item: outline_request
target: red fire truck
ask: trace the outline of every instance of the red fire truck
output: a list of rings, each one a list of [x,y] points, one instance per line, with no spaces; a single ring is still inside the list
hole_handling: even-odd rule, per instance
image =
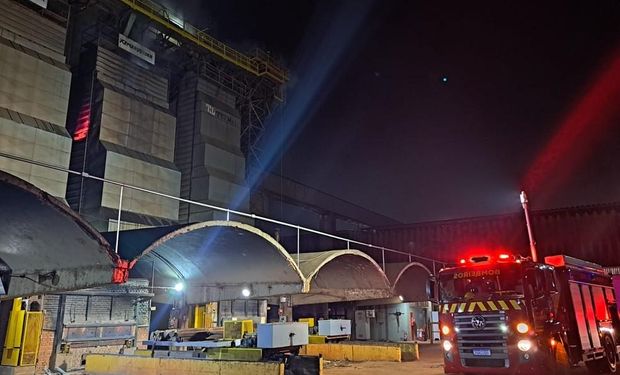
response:
[[[445,373],[500,374],[556,374],[565,373],[583,363],[594,373],[615,373],[618,359],[620,322],[612,281],[600,265],[562,255],[546,257],[544,264],[507,253],[497,253],[490,255],[474,255],[459,260],[457,266],[443,269],[438,274],[440,289],[440,321],[441,341],[444,352]]]

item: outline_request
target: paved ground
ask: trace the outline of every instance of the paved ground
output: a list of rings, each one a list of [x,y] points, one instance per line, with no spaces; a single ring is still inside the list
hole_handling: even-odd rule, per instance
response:
[[[396,363],[397,362],[365,362],[355,363],[349,362],[327,363],[324,373],[327,375],[372,375],[378,374],[401,375],[409,375],[413,374],[420,375],[438,375],[443,374],[443,362],[441,348],[438,344],[432,345],[420,344],[420,361]]]
[[[413,362],[404,362],[400,363],[392,362],[361,362],[357,363],[349,362],[328,363],[326,364],[324,373],[328,375],[372,375],[377,374],[400,375],[437,375],[444,374],[443,369],[443,360],[441,348],[439,344],[432,345],[426,344],[420,344],[420,360]],[[569,373],[572,375],[588,375],[587,369],[584,366],[574,369]]]

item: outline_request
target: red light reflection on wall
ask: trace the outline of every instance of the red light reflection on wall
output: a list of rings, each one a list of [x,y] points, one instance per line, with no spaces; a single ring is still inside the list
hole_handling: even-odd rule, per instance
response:
[[[85,103],[80,107],[80,111],[78,115],[77,124],[73,136],[73,141],[81,141],[87,138],[90,127],[90,103]]]
[[[578,165],[586,161],[588,156],[613,122],[611,118],[617,114],[620,97],[620,53],[617,53],[611,61],[598,74],[592,85],[587,89],[582,97],[569,112],[545,147],[535,160],[525,177],[524,186],[529,192],[543,186],[551,192],[556,191],[560,184],[568,178]]]

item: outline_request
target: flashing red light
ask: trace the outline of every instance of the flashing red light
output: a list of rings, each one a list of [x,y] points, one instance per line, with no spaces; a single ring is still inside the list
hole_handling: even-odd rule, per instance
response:
[[[510,256],[509,254],[502,253],[501,255],[500,253],[498,258],[501,260],[507,260],[511,257]]]
[[[459,263],[461,264],[465,264],[466,263],[466,259],[462,258],[463,259],[460,259]]]

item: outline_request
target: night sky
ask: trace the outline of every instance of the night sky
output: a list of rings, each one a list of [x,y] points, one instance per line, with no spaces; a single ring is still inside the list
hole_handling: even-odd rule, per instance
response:
[[[201,3],[196,12],[215,36],[243,48],[256,43],[287,62],[292,76],[286,105],[272,119],[264,147],[273,158],[275,170],[291,178],[405,222],[499,214],[519,210],[518,190],[527,186],[534,209],[620,201],[620,58],[620,1],[545,2],[361,1],[236,1]],[[286,151],[276,142],[284,138]]]

